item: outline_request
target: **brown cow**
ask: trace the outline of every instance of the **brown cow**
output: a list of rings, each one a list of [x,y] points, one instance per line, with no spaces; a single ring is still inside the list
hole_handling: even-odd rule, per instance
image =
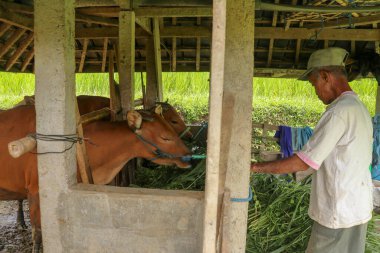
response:
[[[174,164],[182,168],[190,167],[189,163],[182,161],[181,157],[190,153],[171,126],[161,117],[154,113],[130,111],[128,115],[128,122],[119,122],[99,121],[90,123],[83,127],[84,137],[89,139],[97,145],[86,144],[87,152],[95,184],[108,184],[113,178],[128,161],[136,157],[141,157],[147,159],[154,159],[155,163],[167,165]],[[16,159],[12,158],[8,153],[7,146],[9,142],[23,137],[36,131],[35,124],[35,111],[34,106],[21,106],[0,113],[0,164],[6,165],[0,168],[0,200],[15,200],[28,199],[30,207],[30,216],[33,233],[34,248],[38,249],[41,242],[41,233],[37,165],[37,155],[28,153]],[[156,154],[156,148],[147,142],[155,144],[164,155],[160,158]],[[147,119],[142,122],[143,118]]]
[[[154,112],[158,106],[162,106],[162,115],[169,124],[173,127],[176,132],[180,135],[186,131],[187,127],[184,122],[181,116],[173,106],[166,102],[157,102],[155,107],[150,108],[149,110]],[[78,106],[79,111],[81,115],[101,109],[106,107],[110,107],[110,99],[106,97],[98,96],[81,95],[77,96]],[[19,102],[16,106],[25,105],[30,105],[34,104],[35,100],[34,101],[34,96],[25,96],[23,101]],[[192,140],[192,133],[188,130],[183,136],[188,140]]]
[[[110,105],[110,99],[106,97],[98,96],[81,95],[77,96],[78,108],[81,116],[82,115],[111,106]],[[157,102],[157,105],[149,110],[153,112],[155,111],[159,105],[162,109],[162,117],[173,127],[176,132],[180,135],[185,132],[187,128],[182,118],[173,106],[166,102]],[[23,206],[23,200],[19,200],[19,206],[17,214],[17,224],[19,228],[26,228],[24,217]],[[35,105],[35,100],[34,96],[24,96],[24,99],[14,106],[16,107],[24,105]],[[191,132],[187,131],[184,136],[187,140],[191,140],[193,136]]]

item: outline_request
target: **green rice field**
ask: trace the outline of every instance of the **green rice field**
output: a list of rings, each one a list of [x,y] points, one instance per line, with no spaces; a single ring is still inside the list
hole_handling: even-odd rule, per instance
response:
[[[294,79],[285,79],[255,78],[253,85],[253,120],[259,122],[265,122],[276,124],[285,124],[293,126],[300,126],[305,125],[314,126],[319,116],[324,110],[325,106],[320,102],[315,94],[312,86],[307,82],[298,81]],[[208,112],[209,78],[209,73],[163,73],[163,77],[164,99],[168,101],[182,112],[185,118],[188,123],[198,121],[206,116]],[[22,100],[24,95],[30,95],[34,93],[34,75],[30,74],[20,74],[0,73],[0,108],[4,109],[11,107],[19,101]],[[77,74],[76,79],[77,86],[76,87],[78,95],[86,94],[93,95],[109,96],[108,79],[108,74]],[[358,94],[373,116],[375,112],[376,83],[374,79],[364,79],[352,83],[353,90]],[[135,86],[137,98],[142,96],[141,85],[145,83],[146,78],[139,73],[135,74]],[[118,80],[117,75],[114,79]]]

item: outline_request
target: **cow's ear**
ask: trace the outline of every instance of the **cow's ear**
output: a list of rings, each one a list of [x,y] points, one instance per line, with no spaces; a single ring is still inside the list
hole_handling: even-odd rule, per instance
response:
[[[161,105],[159,105],[155,107],[155,113],[161,116],[162,116],[162,112],[163,110]]]
[[[142,117],[140,113],[136,111],[132,110],[133,111],[129,111],[127,114],[128,125],[132,128],[136,129],[140,129],[142,122]]]

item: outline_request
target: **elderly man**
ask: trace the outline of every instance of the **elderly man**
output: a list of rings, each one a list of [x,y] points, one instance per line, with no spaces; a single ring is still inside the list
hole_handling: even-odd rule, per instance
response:
[[[292,173],[298,171],[303,171],[310,167],[314,170],[313,174],[309,210],[309,215],[314,222],[306,253],[357,253],[364,252],[366,235],[368,222],[372,215],[372,183],[369,169],[372,153],[372,136],[373,130],[369,112],[349,86],[345,69],[345,61],[348,55],[346,50],[339,48],[328,48],[314,52],[309,59],[307,71],[301,76],[299,80],[308,80],[313,86],[320,100],[328,106],[315,128],[313,135],[300,152],[286,159],[264,163],[253,163],[250,170],[257,173],[271,173],[275,174]]]

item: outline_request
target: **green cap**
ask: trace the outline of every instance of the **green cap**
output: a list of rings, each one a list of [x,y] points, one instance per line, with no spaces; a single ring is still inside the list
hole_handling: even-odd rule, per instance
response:
[[[329,48],[318,50],[311,54],[310,58],[309,59],[307,67],[307,71],[301,75],[298,79],[299,80],[308,80],[308,76],[311,71],[315,68],[325,67],[330,66],[340,66],[344,67],[345,66],[345,62],[349,54],[345,49],[336,47],[333,47]]]

